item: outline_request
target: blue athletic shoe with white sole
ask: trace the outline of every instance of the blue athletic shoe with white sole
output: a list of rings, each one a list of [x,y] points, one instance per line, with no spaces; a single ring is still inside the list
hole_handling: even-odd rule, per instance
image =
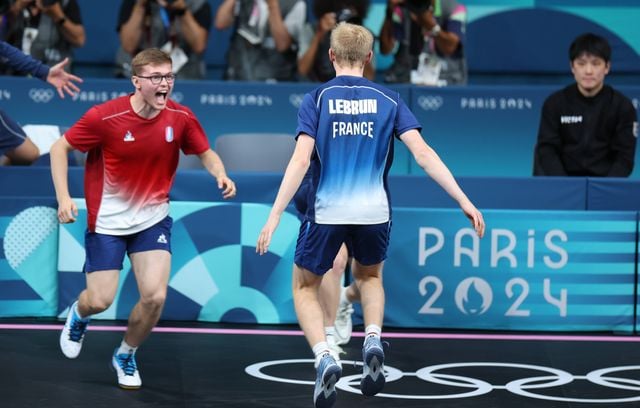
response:
[[[314,408],[331,408],[335,404],[337,393],[335,389],[335,385],[341,377],[342,371],[341,367],[336,362],[334,358],[327,352],[321,359],[317,368],[317,375],[314,392]]]
[[[381,341],[379,336],[369,335],[364,342],[363,351],[363,372],[361,382],[361,391],[364,396],[374,396],[382,390],[385,384],[384,367],[384,353]]]

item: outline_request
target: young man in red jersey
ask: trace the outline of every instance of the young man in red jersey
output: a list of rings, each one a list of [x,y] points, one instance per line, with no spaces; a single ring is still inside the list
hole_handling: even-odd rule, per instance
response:
[[[151,48],[138,53],[132,61],[132,82],[136,92],[93,107],[53,145],[50,152],[52,173],[58,204],[58,217],[61,224],[74,222],[79,212],[69,193],[67,178],[67,154],[75,149],[88,153],[85,172],[85,192],[88,215],[88,229],[85,236],[86,259],[84,267],[87,285],[71,308],[60,338],[61,349],[67,358],[76,358],[80,352],[90,316],[106,310],[114,300],[125,254],[129,256],[140,294],[140,299],[131,312],[126,333],[120,346],[115,349],[111,362],[118,375],[118,383],[122,388],[137,389],[142,385],[134,354],[160,318],[166,296],[171,262],[171,234],[172,220],[169,214],[169,192],[176,172],[180,152],[198,155],[204,166],[215,179],[224,199],[235,197],[236,186],[227,175],[221,159],[210,147],[205,132],[191,110],[169,99],[175,80],[170,56],[161,50]]]

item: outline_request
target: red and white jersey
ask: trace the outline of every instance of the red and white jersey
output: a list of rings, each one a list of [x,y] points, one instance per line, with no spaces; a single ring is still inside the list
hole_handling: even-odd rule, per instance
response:
[[[76,149],[88,153],[86,162],[84,187],[88,213],[88,227],[90,231],[112,235],[128,235],[144,230],[166,217],[169,212],[169,194],[178,165],[180,148],[185,154],[200,154],[209,149],[208,139],[200,123],[190,109],[171,100],[160,114],[151,119],[142,118],[133,111],[129,94],[96,106],[87,111],[79,121],[65,133],[65,138]]]

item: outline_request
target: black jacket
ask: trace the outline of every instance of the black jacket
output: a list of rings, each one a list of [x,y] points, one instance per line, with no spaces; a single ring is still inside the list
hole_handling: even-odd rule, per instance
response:
[[[593,176],[628,177],[633,170],[637,133],[637,123],[636,112],[630,100],[619,92],[607,85],[594,97],[586,98],[579,91],[576,83],[550,95],[543,105],[534,160],[534,175],[549,176]]]

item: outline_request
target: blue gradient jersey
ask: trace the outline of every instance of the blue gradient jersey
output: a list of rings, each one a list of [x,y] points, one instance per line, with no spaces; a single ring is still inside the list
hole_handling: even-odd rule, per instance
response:
[[[338,76],[305,96],[299,110],[297,135],[303,133],[315,138],[315,152],[312,159],[312,194],[308,194],[309,204],[307,214],[308,218],[318,224],[378,224],[390,221],[390,204],[387,186],[387,174],[393,159],[393,139],[412,129],[422,130],[419,123],[397,93],[361,77],[347,76]]]

